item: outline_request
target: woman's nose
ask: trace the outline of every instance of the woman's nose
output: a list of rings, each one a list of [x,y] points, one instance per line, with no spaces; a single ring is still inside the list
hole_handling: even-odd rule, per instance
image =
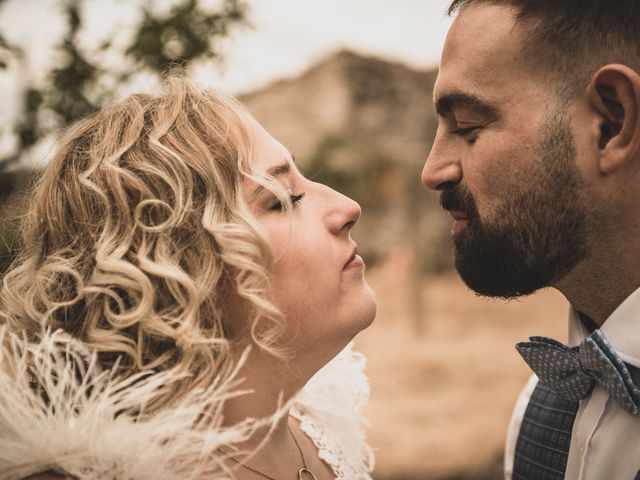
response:
[[[441,190],[446,184],[457,184],[461,182],[462,178],[462,170],[459,161],[455,160],[455,153],[452,148],[443,143],[443,141],[436,139],[428,156],[422,171],[421,178],[422,183],[428,188],[434,190]]]
[[[326,186],[330,198],[330,207],[327,211],[326,220],[328,228],[332,233],[337,235],[345,232],[348,233],[358,221],[361,216],[362,212],[360,205],[355,201],[348,197]]]

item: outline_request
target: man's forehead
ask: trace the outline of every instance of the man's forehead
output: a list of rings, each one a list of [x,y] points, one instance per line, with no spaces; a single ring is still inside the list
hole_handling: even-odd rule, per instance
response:
[[[480,3],[466,7],[455,20],[446,40],[434,93],[436,98],[454,91],[478,92],[479,96],[487,95],[487,90],[503,90],[513,84],[518,75],[524,72],[525,63],[522,57],[522,30],[516,26],[514,10],[509,7]]]
[[[471,5],[463,9],[454,21],[448,33],[445,46],[445,54],[448,49],[457,47],[468,48],[471,44],[477,48],[486,48],[507,41],[514,44],[520,39],[521,29],[518,25],[516,18],[516,10],[511,6],[480,2]]]

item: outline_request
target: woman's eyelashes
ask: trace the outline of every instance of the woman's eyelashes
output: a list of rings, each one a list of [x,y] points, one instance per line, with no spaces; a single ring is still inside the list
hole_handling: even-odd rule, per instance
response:
[[[290,200],[293,207],[302,200],[305,195],[305,193],[302,193],[298,194],[294,194],[290,195]],[[276,199],[269,209],[271,211],[282,211],[284,210],[284,206],[281,201],[280,201]]]

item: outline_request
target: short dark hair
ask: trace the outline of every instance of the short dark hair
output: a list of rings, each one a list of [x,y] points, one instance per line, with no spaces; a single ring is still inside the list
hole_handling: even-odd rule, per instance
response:
[[[640,73],[640,0],[452,0],[447,14],[452,15],[470,5],[482,3],[507,6],[513,8],[516,20],[528,34],[524,39],[523,52],[528,59],[532,60],[545,76],[552,79],[561,88],[569,93],[575,92],[576,88],[587,83],[595,71],[602,66],[611,63],[620,63],[626,65]]]

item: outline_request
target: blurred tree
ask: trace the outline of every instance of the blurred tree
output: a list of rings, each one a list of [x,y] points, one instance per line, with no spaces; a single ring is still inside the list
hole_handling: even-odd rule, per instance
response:
[[[20,55],[21,51],[15,46],[9,43],[4,36],[0,32],[0,70],[5,70],[8,64],[8,60],[10,57]],[[4,2],[6,0],[0,0],[0,7]]]
[[[0,158],[0,174],[18,160],[22,151],[29,148],[45,135],[97,110],[105,100],[113,96],[118,87],[133,75],[145,71],[160,77],[169,71],[186,69],[195,61],[203,59],[221,59],[221,53],[218,47],[220,41],[228,35],[231,27],[246,24],[247,6],[243,0],[221,0],[221,5],[217,11],[212,12],[202,7],[197,0],[182,0],[175,2],[168,14],[159,14],[151,9],[151,2],[142,7],[142,18],[127,47],[117,49],[110,42],[106,42],[93,52],[83,47],[80,34],[83,26],[83,8],[90,8],[90,4],[84,0],[64,0],[63,5],[67,27],[59,49],[61,61],[51,66],[43,84],[37,84],[29,79],[21,79],[24,86],[22,111],[14,126],[18,141],[14,153]],[[0,31],[0,68],[6,68],[7,62],[4,58],[9,54],[17,59],[22,56],[19,48],[8,43]],[[112,62],[107,68],[99,62],[99,58],[107,51],[120,57],[121,61]],[[11,1],[20,0],[0,0],[0,6]]]
[[[380,210],[386,207],[390,200],[396,200],[399,195],[399,184],[402,180],[402,172],[398,165],[397,159],[382,150],[369,138],[356,138],[346,133],[329,135],[322,140],[307,161],[304,170],[313,180],[326,184],[373,210]]]

